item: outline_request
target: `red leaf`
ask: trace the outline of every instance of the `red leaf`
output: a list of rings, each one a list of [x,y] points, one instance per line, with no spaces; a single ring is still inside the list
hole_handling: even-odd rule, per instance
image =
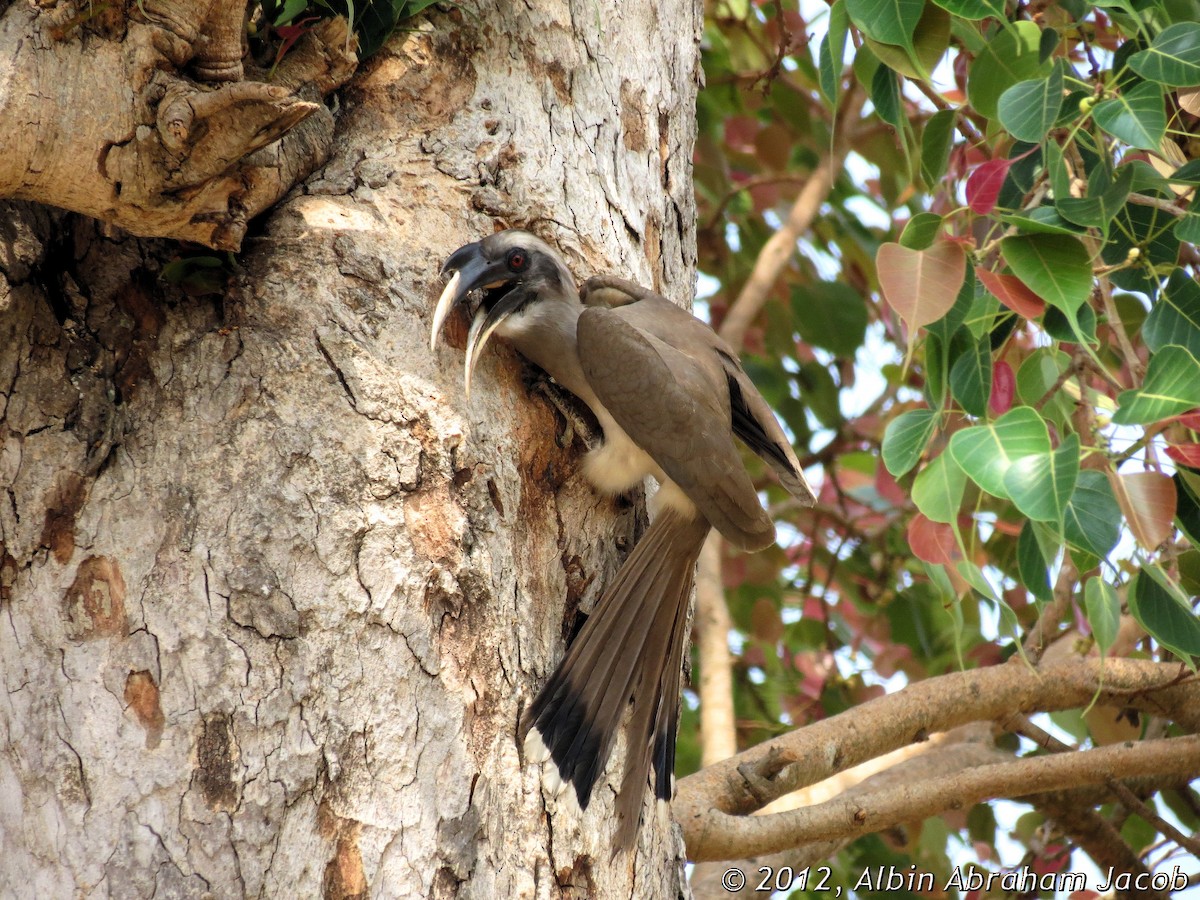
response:
[[[885,466],[879,465],[876,467],[875,488],[881,498],[890,503],[893,507],[900,508],[908,499],[908,495],[899,486],[896,480],[887,470]]]
[[[1197,411],[1185,414],[1178,417],[1178,421],[1186,427],[1195,432],[1200,432],[1200,411]]]
[[[747,116],[735,116],[726,119],[724,126],[724,137],[726,145],[733,151],[743,153],[755,153],[754,140],[761,127],[757,119]]]
[[[1118,502],[1138,543],[1147,550],[1153,551],[1170,535],[1176,510],[1177,498],[1175,486],[1171,478],[1161,473],[1149,471],[1125,474],[1114,474],[1110,469],[1108,473]]]
[[[1012,161],[1007,159],[994,159],[983,163],[969,176],[966,185],[966,197],[969,208],[978,214],[985,215],[991,212],[995,207],[1000,190],[1007,176]]]
[[[1015,377],[1011,366],[1005,361],[997,361],[993,368],[993,382],[988,404],[990,411],[995,415],[1001,415],[1011,408],[1015,393]]]
[[[1027,319],[1033,319],[1043,314],[1045,307],[1045,302],[1015,276],[997,274],[982,268],[977,268],[976,273],[986,289],[1006,306]]]
[[[907,535],[911,550],[919,559],[932,564],[941,564],[951,566],[962,559],[953,530],[949,524],[936,523],[926,518],[923,514],[917,513],[910,522],[907,529]]]
[[[879,282],[886,301],[899,314],[911,332],[940,319],[952,308],[965,277],[966,261],[962,246],[952,241],[939,241],[926,250],[913,250],[896,243],[884,243],[878,248],[876,260]]]
[[[1200,469],[1200,444],[1194,443],[1170,446],[1166,447],[1166,454],[1173,460],[1183,466]]]

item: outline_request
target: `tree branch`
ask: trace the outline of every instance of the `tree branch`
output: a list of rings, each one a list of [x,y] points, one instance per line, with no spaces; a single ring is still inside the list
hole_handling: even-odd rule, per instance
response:
[[[733,756],[737,749],[733,698],[732,661],[728,643],[731,624],[721,581],[721,536],[713,529],[706,541],[700,557],[696,586],[697,603],[696,626],[698,632],[699,672],[697,688],[699,694],[701,765],[707,766]]]
[[[1101,705],[1140,709],[1173,719],[1191,732],[1200,730],[1200,682],[1180,665],[1123,659],[1096,660],[1088,659],[1050,665],[1035,671],[1017,657],[1004,665],[928,679],[852,710],[782,736],[685,778],[680,783],[675,809],[693,859],[746,857],[779,850],[806,833],[808,812],[791,813],[777,833],[774,825],[748,824],[737,816],[757,810],[771,800],[898,747],[927,739],[932,734],[971,722],[1003,719],[1015,709],[1028,713],[1086,706],[1096,694]],[[1176,742],[1134,745],[1120,764],[1132,767],[1104,769],[1106,755],[1078,769],[1077,780],[1037,781],[1039,769],[1020,774],[1032,778],[1023,794],[1100,782],[1109,774],[1171,774],[1182,753],[1192,774],[1200,767],[1200,745]],[[886,807],[868,811],[857,800],[849,812],[835,801],[821,805],[826,840],[841,832],[859,834],[888,824]],[[986,778],[947,785],[939,803],[986,789],[1012,792],[1012,770],[990,767]],[[902,818],[912,819],[937,812],[914,795],[908,795]],[[1171,746],[1175,764],[1160,758],[1161,749],[1147,750],[1146,762],[1133,763],[1149,747]],[[1070,766],[1078,766],[1079,754],[1069,754]],[[894,794],[883,798],[890,803],[899,803]],[[855,821],[860,808],[867,819]]]
[[[1200,760],[1200,736],[1192,735],[1155,741],[1111,746],[1070,754],[1051,755],[984,765],[917,783],[911,782],[855,798],[842,798],[812,807],[770,816],[733,816],[713,811],[708,818],[702,850],[692,850],[693,840],[688,839],[689,854],[694,858],[740,857],[755,852],[773,852],[840,833],[864,834],[877,832],[900,823],[928,817],[949,809],[959,810],[995,797],[1019,797],[1056,788],[1073,788],[1108,779],[1140,775],[1184,775],[1195,772]]]

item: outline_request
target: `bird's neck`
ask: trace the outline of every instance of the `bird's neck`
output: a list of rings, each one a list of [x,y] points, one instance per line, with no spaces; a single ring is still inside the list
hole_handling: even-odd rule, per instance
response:
[[[578,320],[583,308],[581,303],[561,300],[530,303],[522,310],[508,317],[497,329],[497,334],[513,346],[523,356],[543,369],[561,385],[585,403],[598,415],[602,407],[587,381],[579,362],[576,332]]]

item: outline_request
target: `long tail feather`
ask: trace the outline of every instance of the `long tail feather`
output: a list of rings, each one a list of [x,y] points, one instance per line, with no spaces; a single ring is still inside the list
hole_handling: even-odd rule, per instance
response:
[[[624,772],[616,804],[619,816],[618,847],[629,848],[636,837],[645,787],[653,766],[655,793],[661,800],[670,798],[683,659],[688,643],[686,629],[696,561],[710,526],[702,519],[689,517],[665,508],[648,530],[601,599],[559,665],[522,718],[520,734],[528,753],[540,744],[548,752],[563,782],[573,784],[581,807],[586,809],[596,782],[609,757],[626,708],[633,703],[627,734]]]

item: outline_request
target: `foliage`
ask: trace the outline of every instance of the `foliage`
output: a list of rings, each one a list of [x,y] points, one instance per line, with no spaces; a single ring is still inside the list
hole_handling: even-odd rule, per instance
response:
[[[262,0],[250,17],[252,24],[260,18],[264,27],[254,26],[254,32],[259,39],[259,52],[273,55],[276,64],[301,35],[318,20],[340,15],[346,17],[357,40],[360,59],[365,59],[378,51],[403,21],[419,14],[437,0],[358,0],[278,0]]]
[[[816,510],[791,506],[764,473],[761,481],[782,524],[780,549],[726,560],[727,589],[738,636],[736,707],[741,747],[839,711],[906,681],[999,661],[1018,651],[1039,617],[1060,614],[1082,652],[1175,658],[1191,668],[1200,654],[1200,549],[1200,287],[1196,283],[1200,213],[1191,202],[1200,178],[1200,4],[1193,0],[1069,0],[1031,3],[996,0],[836,0],[831,5],[712,0],[707,13],[696,169],[702,271],[717,285],[707,304],[717,325],[737,302],[764,245],[787,218],[803,184],[826,158],[847,159],[822,210],[746,339],[747,367],[824,477]],[[926,869],[957,853],[998,865],[996,820],[971,814],[936,841],[915,833],[875,844],[879,861],[899,851]],[[1055,719],[1068,737],[1086,747],[1115,739],[1090,717]],[[1187,833],[1200,825],[1196,793],[1163,794]],[[1048,836],[1025,826],[1012,834],[1034,858],[1048,846]],[[876,858],[859,846],[859,868]]]

